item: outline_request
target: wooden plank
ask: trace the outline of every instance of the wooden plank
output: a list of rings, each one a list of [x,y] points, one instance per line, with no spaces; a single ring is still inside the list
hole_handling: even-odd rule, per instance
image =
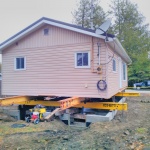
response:
[[[85,120],[86,119],[86,115],[82,114],[74,114],[73,118],[74,117],[76,119],[81,119]]]
[[[46,120],[50,120],[55,114],[56,113],[60,111],[61,109],[60,108],[56,108],[56,109],[49,114],[49,115],[44,118]]]
[[[57,101],[60,103],[60,107],[63,111],[64,110],[71,107],[75,106],[81,103],[81,101],[82,101],[86,98],[76,97],[71,97],[73,98],[68,98],[63,100]]]

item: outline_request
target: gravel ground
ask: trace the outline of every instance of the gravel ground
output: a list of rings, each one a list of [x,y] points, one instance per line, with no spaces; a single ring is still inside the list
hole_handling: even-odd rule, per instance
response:
[[[128,111],[124,112],[121,111],[117,113],[116,117],[112,121],[108,122],[103,122],[95,123],[91,124],[89,128],[74,128],[67,126],[60,121],[56,119],[51,122],[41,122],[37,125],[31,124],[27,124],[23,121],[19,121],[11,120],[8,123],[8,117],[6,122],[3,118],[0,122],[0,150],[150,150],[150,97],[146,97],[142,96],[143,97],[139,97],[127,98],[128,107]],[[15,123],[22,123],[28,126],[21,128],[10,128]],[[0,118],[2,118],[2,114],[0,114]]]

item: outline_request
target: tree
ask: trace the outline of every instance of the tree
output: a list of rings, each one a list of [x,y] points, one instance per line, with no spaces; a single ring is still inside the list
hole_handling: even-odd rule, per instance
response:
[[[93,23],[95,29],[97,27],[95,26],[100,26],[101,23],[102,25],[102,21],[103,23],[106,17],[106,14],[104,12],[102,8],[99,4],[99,1],[97,0],[93,0],[93,7],[91,4],[91,0],[80,0],[79,4],[78,2],[78,6],[77,10],[74,10],[73,14],[74,22],[75,24],[80,25],[83,27],[88,28],[92,27],[90,23],[92,18],[91,17],[91,9],[93,9]]]
[[[127,51],[133,62],[131,66],[129,66],[128,75],[129,73],[129,83],[131,86],[133,82],[137,82],[145,80],[150,79],[150,62],[147,58],[147,52],[149,51],[150,43],[150,33],[148,29],[149,24],[144,24],[145,17],[138,11],[138,8],[136,4],[132,4],[130,0],[113,0],[111,6],[110,4],[111,11],[110,9],[110,14],[115,16],[114,23],[112,29],[113,32],[118,38],[121,42],[123,46]]]

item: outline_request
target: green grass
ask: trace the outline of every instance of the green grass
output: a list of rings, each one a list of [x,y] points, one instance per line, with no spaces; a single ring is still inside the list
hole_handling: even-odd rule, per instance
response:
[[[149,130],[145,128],[138,128],[136,129],[137,133],[145,134],[143,133],[145,133]]]
[[[0,136],[11,135],[11,134],[20,133],[26,133],[33,132],[42,131],[42,129],[41,129],[37,126],[28,126],[21,128],[12,128],[9,126],[8,126],[1,124],[0,127]]]
[[[140,87],[140,90],[150,90],[150,87]],[[138,90],[133,87],[127,87],[127,89],[132,89],[130,90],[134,89],[132,90]]]

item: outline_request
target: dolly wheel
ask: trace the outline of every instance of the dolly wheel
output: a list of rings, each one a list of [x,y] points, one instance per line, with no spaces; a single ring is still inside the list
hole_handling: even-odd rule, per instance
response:
[[[25,120],[28,124],[30,122],[30,118],[29,117],[25,117]]]
[[[34,124],[38,124],[40,120],[39,119],[35,119],[34,122]]]

